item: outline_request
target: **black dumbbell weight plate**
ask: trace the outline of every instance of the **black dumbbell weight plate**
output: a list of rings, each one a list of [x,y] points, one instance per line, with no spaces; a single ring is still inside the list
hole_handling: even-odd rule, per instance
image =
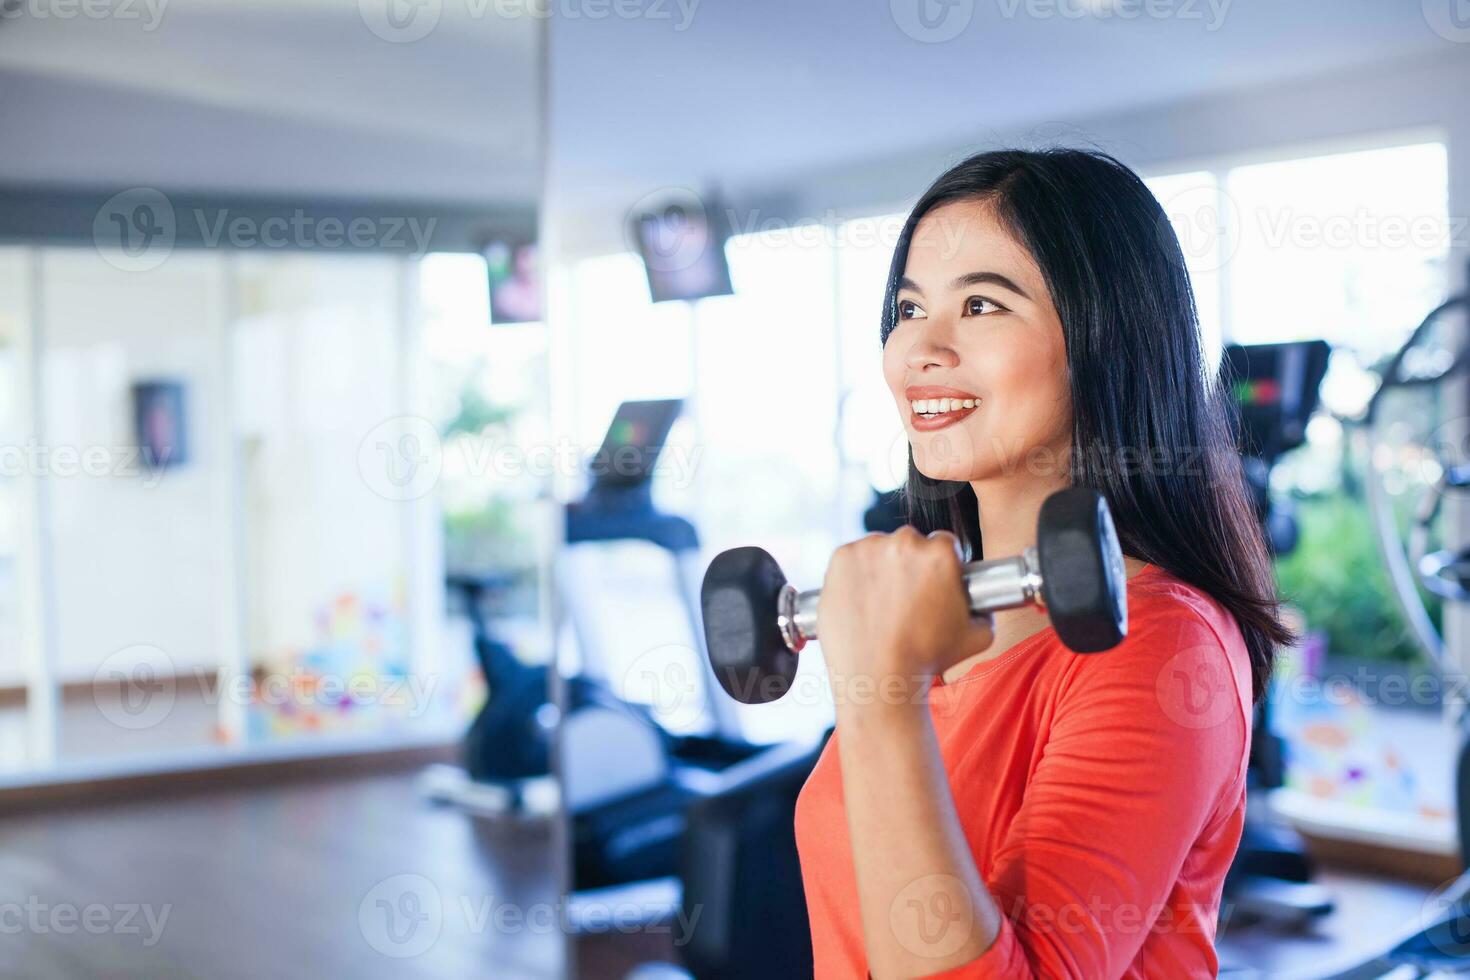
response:
[[[778,627],[778,597],[787,580],[776,561],[763,549],[743,546],[723,552],[714,559],[704,577],[700,595],[707,651],[717,680],[730,696],[748,705],[774,701],[786,693],[795,677],[798,657],[785,643]]]
[[[1114,525],[1105,498],[1092,488],[1076,487],[1054,493],[1043,504],[1039,521],[1037,551],[1042,579],[1042,595],[1051,623],[1064,645],[1078,653],[1100,652],[1116,646],[1127,634],[1126,572]]]

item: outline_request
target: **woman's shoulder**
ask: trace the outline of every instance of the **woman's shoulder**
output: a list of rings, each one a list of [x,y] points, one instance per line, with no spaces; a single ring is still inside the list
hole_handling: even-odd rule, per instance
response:
[[[1243,752],[1248,740],[1252,699],[1251,664],[1244,638],[1232,615],[1211,596],[1160,567],[1149,565],[1128,582],[1128,635],[1114,649],[1093,655],[1075,655],[1069,658],[1063,700],[1101,704],[1141,725],[1150,723],[1187,741],[1190,733],[1231,733]]]
[[[1128,606],[1129,632],[1123,646],[1147,637],[1153,644],[1170,635],[1189,638],[1200,643],[1212,643],[1232,659],[1240,658],[1248,669],[1249,659],[1244,638],[1236,621],[1227,609],[1206,592],[1178,577],[1161,566],[1149,564],[1128,582]]]

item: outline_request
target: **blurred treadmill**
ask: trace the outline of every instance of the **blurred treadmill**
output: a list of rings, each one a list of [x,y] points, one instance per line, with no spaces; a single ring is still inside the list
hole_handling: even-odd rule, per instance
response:
[[[686,616],[703,693],[703,710],[712,723],[714,737],[731,742],[742,742],[735,703],[722,696],[704,647],[704,637],[698,596],[702,572],[699,560],[700,541],[694,525],[684,517],[658,511],[652,500],[653,477],[669,433],[684,407],[683,399],[625,401],[620,404],[599,448],[588,465],[592,483],[583,498],[566,506],[565,539],[567,546],[640,540],[662,548],[672,559],[674,588]],[[574,575],[558,575],[560,603],[569,616],[585,664],[600,665],[610,662],[599,650],[596,631],[585,612]]]

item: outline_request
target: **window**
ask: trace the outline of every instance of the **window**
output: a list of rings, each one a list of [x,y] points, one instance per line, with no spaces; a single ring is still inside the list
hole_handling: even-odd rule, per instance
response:
[[[1193,289],[1207,363],[1218,364],[1222,341],[1222,322],[1221,269],[1226,261],[1235,224],[1235,213],[1223,193],[1216,175],[1207,171],[1194,171],[1144,179],[1146,184],[1160,202],[1180,245]]]
[[[859,501],[858,513],[870,503],[873,490],[888,491],[904,483],[907,471],[907,441],[903,426],[883,377],[880,331],[884,293],[894,251],[906,214],[897,213],[848,220],[836,228],[838,311],[842,342],[839,351],[842,385],[840,445],[846,502]]]
[[[1246,344],[1322,338],[1335,350],[1321,394],[1326,413],[1308,427],[1308,443],[1281,463],[1273,475],[1273,491],[1294,506],[1301,537],[1295,550],[1277,560],[1280,591],[1302,616],[1307,639],[1279,668],[1274,723],[1291,744],[1283,808],[1323,825],[1342,823],[1448,842],[1450,795],[1441,721],[1429,712],[1395,711],[1376,685],[1396,675],[1403,682],[1421,670],[1419,654],[1393,601],[1362,493],[1363,465],[1342,420],[1359,417],[1377,386],[1372,370],[1398,348],[1425,314],[1445,298],[1449,234],[1447,154],[1443,143],[1427,142],[1253,163],[1149,180],[1180,235],[1200,299],[1202,321],[1213,303],[1224,338]],[[1393,431],[1409,443],[1422,440],[1439,422],[1439,405],[1429,392],[1384,404]],[[1405,465],[1385,473],[1407,512],[1423,489],[1424,467]]]

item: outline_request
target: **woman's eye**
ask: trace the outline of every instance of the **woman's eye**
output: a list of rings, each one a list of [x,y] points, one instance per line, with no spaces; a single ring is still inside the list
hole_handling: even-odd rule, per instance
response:
[[[965,302],[965,316],[977,316],[1004,310],[999,304],[979,296],[971,296]]]
[[[897,305],[899,319],[913,319],[926,318],[927,315],[924,310],[911,300],[900,300]]]

